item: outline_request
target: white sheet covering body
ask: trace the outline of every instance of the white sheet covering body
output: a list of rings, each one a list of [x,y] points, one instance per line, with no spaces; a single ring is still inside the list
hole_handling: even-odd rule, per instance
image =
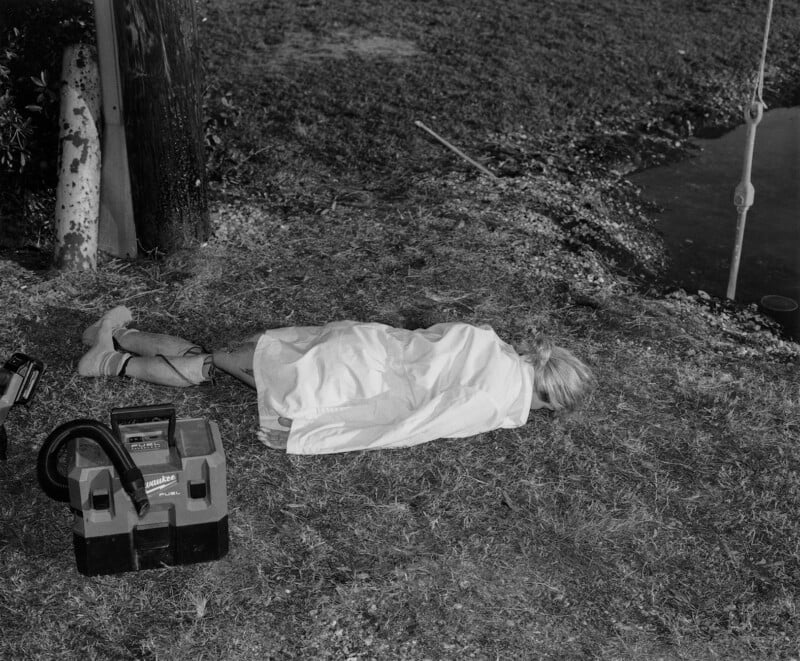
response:
[[[321,454],[370,449],[406,447],[440,438],[463,438],[493,429],[519,427],[527,422],[532,396],[533,368],[488,327],[478,327],[462,323],[447,323],[420,330],[396,329],[382,324],[341,321],[318,327],[297,327],[266,331],[259,339],[253,356],[261,429],[279,429],[278,416],[293,420],[286,452],[294,454]]]

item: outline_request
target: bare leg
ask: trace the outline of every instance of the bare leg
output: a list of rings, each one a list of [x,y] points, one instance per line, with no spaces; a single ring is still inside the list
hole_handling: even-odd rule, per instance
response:
[[[102,325],[110,329],[116,349],[141,356],[177,356],[194,355],[206,353],[200,346],[182,338],[170,335],[144,332],[126,327],[132,320],[132,312],[126,306],[117,306],[104,314],[100,319],[85,330],[82,336],[83,343],[91,347],[97,346],[98,340],[98,335]]]
[[[125,365],[124,374],[129,377],[160,385],[179,387],[185,387],[200,384],[209,381],[212,362],[210,354],[172,357],[158,356],[132,356]]]
[[[182,338],[164,334],[144,332],[134,329],[122,328],[113,333],[114,339],[121,350],[141,356],[179,356],[196,355],[206,353],[200,346]]]
[[[256,387],[254,376],[254,352],[260,334],[249,338],[242,344],[234,349],[216,351],[212,354],[214,366],[238,379],[254,388]],[[269,447],[275,449],[286,449],[290,430],[292,423],[291,419],[280,417],[277,422],[284,429],[261,429],[258,437]]]
[[[253,365],[255,348],[259,335],[253,336],[234,349],[217,351],[212,354],[195,353],[193,349],[198,348],[179,338],[122,329],[117,344],[122,347],[144,353],[153,351],[153,345],[170,346],[186,349],[184,355],[169,357],[162,354],[154,355],[133,355],[115,350],[113,334],[119,333],[119,319],[107,314],[91,331],[92,347],[81,359],[78,370],[81,375],[91,377],[124,375],[154,384],[177,387],[196,385],[209,380],[212,366],[217,368],[238,379],[252,388],[256,388]],[[258,436],[272,449],[286,449],[292,420],[279,417],[278,422],[282,429],[263,429]]]
[[[125,375],[137,379],[160,385],[183,387],[200,384],[209,380],[212,362],[210,354],[171,357],[157,356],[134,356],[114,350],[110,334],[101,330],[97,342],[81,359],[78,366],[79,375],[87,377],[114,376]]]
[[[208,380],[213,365],[242,381],[251,387],[256,388],[252,370],[254,350],[259,335],[253,335],[233,350],[220,350],[213,357],[203,351],[201,347],[179,337],[163,334],[143,332],[125,327],[132,318],[130,311],[122,305],[106,312],[99,320],[84,331],[82,340],[92,347],[81,359],[78,368],[80,375],[89,377],[125,375],[152,383],[180,387],[198,384]]]
[[[210,354],[198,353],[200,348],[182,339],[164,335],[142,333],[124,328],[132,316],[127,308],[120,306],[105,313],[102,318],[83,333],[83,342],[91,341],[91,347],[79,362],[78,371],[82,376],[90,377],[126,375],[155,384],[182,387],[199,384],[209,380],[212,361]],[[132,339],[124,343],[131,352],[116,351],[115,342],[117,334],[123,340]],[[179,352],[164,356],[162,351]],[[132,352],[144,354],[144,356],[132,356]]]
[[[212,355],[213,365],[217,368],[247,384],[252,388],[256,388],[254,376],[253,366],[255,346],[255,342],[249,341],[232,350],[223,350],[215,351]]]

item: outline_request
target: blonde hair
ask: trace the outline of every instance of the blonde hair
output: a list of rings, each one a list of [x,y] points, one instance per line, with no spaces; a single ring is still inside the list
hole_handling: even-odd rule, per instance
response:
[[[578,406],[594,385],[594,377],[590,368],[567,349],[557,346],[548,338],[539,336],[532,343],[531,349],[525,356],[534,367],[534,388],[537,393],[544,394],[555,409],[573,410]]]

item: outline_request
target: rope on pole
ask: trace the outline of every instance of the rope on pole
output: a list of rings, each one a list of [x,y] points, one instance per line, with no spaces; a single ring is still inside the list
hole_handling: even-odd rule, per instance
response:
[[[768,5],[761,56],[758,77],[758,81],[754,92],[753,101],[758,100],[763,104],[763,86],[765,74],[765,67],[768,44],[769,36],[774,5],[774,0],[769,0]]]
[[[756,127],[761,120],[766,106],[763,101],[763,88],[765,73],[765,67],[769,35],[774,4],[774,0],[769,0],[758,75],[751,100],[749,105],[745,107],[744,112],[747,129],[742,176],[734,192],[734,204],[738,213],[735,241],[731,262],[726,297],[731,300],[735,299],[737,281],[743,243],[747,212],[753,204],[755,191],[751,181],[753,156],[755,143]]]

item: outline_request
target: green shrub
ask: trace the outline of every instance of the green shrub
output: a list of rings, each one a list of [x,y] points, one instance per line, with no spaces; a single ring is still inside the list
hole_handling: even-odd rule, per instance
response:
[[[4,46],[0,51],[0,170],[7,173],[22,172],[30,156],[28,142],[31,132],[31,123],[30,118],[24,118],[16,107],[15,98],[11,88],[10,64],[16,56],[17,45],[20,34],[19,29],[12,29],[7,35]]]
[[[57,179],[59,91],[63,49],[67,44],[95,40],[92,4],[83,0],[2,0],[0,11],[0,217],[4,226],[1,239],[5,243],[21,243],[46,233],[46,225],[51,222],[53,194]]]
[[[64,47],[71,43],[94,40],[94,23],[91,11],[92,5],[82,0],[4,0],[3,16],[0,20],[0,148],[0,171],[7,173],[19,173],[36,180],[53,182],[57,155],[58,101],[61,61]]]

